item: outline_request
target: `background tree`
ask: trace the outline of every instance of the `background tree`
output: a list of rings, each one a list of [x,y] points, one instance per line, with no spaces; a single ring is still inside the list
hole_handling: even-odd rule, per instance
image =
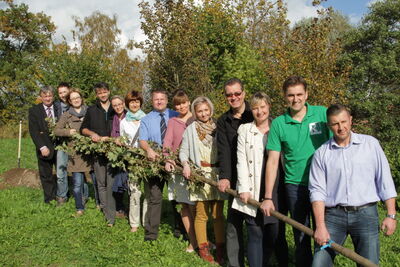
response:
[[[0,126],[11,120],[15,121],[27,116],[28,103],[34,103],[38,84],[38,78],[40,75],[40,69],[37,61],[48,49],[51,42],[51,37],[55,30],[55,26],[51,21],[49,17],[42,13],[35,13],[29,12],[27,4],[15,4],[11,1],[5,1],[8,8],[0,10]]]
[[[345,85],[349,71],[345,68],[339,69],[336,64],[342,51],[340,39],[334,38],[332,33],[336,31],[336,13],[329,9],[319,8],[318,17],[299,22],[292,27],[287,17],[287,9],[283,1],[279,0],[275,2],[254,0],[242,1],[240,13],[245,24],[247,40],[260,52],[262,58],[265,76],[269,82],[267,86],[267,92],[271,97],[274,104],[274,115],[282,114],[284,105],[281,86],[284,80],[290,75],[301,75],[308,81],[310,94],[309,99],[310,103],[327,106],[334,101],[345,101]]]
[[[304,76],[310,84],[310,102],[326,106],[336,99],[345,100],[345,84],[347,80],[347,69],[339,69],[336,64],[342,50],[341,43],[334,35],[337,20],[331,19],[337,14],[328,9],[320,9],[318,18],[292,28],[287,18],[287,10],[283,1],[239,0],[231,1],[204,0],[196,4],[192,1],[157,1],[152,5],[147,1],[142,1],[140,5],[143,20],[142,27],[148,39],[140,45],[148,56],[150,87],[161,87],[171,91],[178,89],[187,89],[192,96],[203,94],[209,94],[215,101],[218,114],[226,109],[222,93],[223,82],[229,78],[234,77],[243,78],[248,95],[256,91],[266,91],[273,99],[275,115],[283,111],[283,102],[281,90],[281,84],[287,76],[295,74]]]
[[[400,31],[399,27],[400,21],[400,2],[395,0],[387,0],[374,3],[370,6],[369,13],[365,16],[360,25],[346,36],[342,64],[346,66],[351,66],[352,69],[348,86],[352,111],[359,132],[370,134],[378,138],[382,144],[389,161],[398,189],[400,185],[400,149],[399,145],[400,139],[400,84],[399,80],[400,74]]]
[[[148,39],[137,46],[143,49],[147,55],[149,66],[149,87],[160,87],[172,92],[177,89],[185,89],[191,97],[206,94],[215,100],[217,115],[226,109],[222,93],[222,86],[225,80],[234,76],[243,79],[249,77],[245,80],[247,90],[255,90],[265,79],[262,72],[260,57],[249,45],[242,36],[243,29],[232,16],[236,15],[232,1],[204,1],[197,5],[192,1],[171,1],[165,2],[157,1],[152,5],[146,1],[142,1],[140,5],[143,22],[141,26]]]
[[[111,86],[112,94],[119,94],[124,95],[130,90],[142,90],[144,77],[144,64],[137,58],[133,59],[129,57],[130,46],[123,47],[120,43],[120,30],[117,25],[117,19],[115,15],[111,18],[99,12],[95,12],[82,20],[74,16],[76,29],[73,32],[75,47],[70,47],[65,41],[60,44],[53,44],[52,48],[46,53],[41,62],[42,70],[43,70],[39,80],[44,84],[48,84],[56,86],[60,81],[65,81],[70,82],[73,86],[81,88],[88,99],[89,103],[93,102],[95,96],[92,89],[94,84],[100,82],[107,82]]]

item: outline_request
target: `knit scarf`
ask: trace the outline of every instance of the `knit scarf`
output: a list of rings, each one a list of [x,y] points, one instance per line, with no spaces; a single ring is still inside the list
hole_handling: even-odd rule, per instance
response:
[[[209,121],[205,123],[198,120],[195,121],[195,125],[196,129],[199,139],[205,146],[210,147],[211,147],[216,131],[216,124],[214,120],[210,119]]]
[[[75,117],[81,118],[85,116],[87,111],[87,106],[82,104],[81,109],[79,113],[72,107],[69,108],[68,112],[72,115],[77,116]]]
[[[140,109],[138,111],[134,113],[129,110],[128,111],[125,118],[127,122],[134,121],[138,121],[142,119],[146,114]]]

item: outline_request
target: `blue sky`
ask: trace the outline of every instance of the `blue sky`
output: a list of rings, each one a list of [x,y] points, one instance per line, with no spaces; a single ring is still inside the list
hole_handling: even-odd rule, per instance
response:
[[[140,15],[138,7],[139,0],[44,0],[14,0],[15,3],[26,3],[32,12],[43,12],[51,17],[57,28],[54,38],[55,42],[63,40],[63,36],[73,46],[71,29],[74,29],[74,21],[71,16],[83,18],[90,15],[95,11],[99,11],[109,16],[117,15],[118,21],[118,25],[121,30],[120,41],[122,45],[126,44],[129,39],[133,39],[137,41],[143,41],[147,38],[140,29]],[[331,5],[336,9],[341,11],[344,15],[348,16],[352,24],[356,25],[368,10],[368,4],[378,0],[329,0],[321,4],[326,7]],[[316,16],[318,7],[312,6],[312,0],[285,0],[288,10],[288,18],[293,24],[303,18]],[[132,52],[131,56],[141,55],[141,51],[137,50]],[[4,8],[5,4],[0,2],[0,8]],[[155,0],[148,0],[152,2]]]
[[[368,12],[368,6],[371,2],[372,3],[377,1],[365,0],[329,0],[321,4],[325,7],[331,6],[335,9],[341,11],[341,13],[349,17],[352,24],[357,24],[363,16],[364,15]]]

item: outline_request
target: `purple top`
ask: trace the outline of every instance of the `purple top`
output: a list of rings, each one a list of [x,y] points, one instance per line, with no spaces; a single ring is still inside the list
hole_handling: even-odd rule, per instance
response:
[[[388,161],[377,139],[368,135],[357,134],[352,132],[350,143],[347,147],[342,147],[337,144],[333,138],[322,145],[315,153],[311,164],[309,186],[311,202],[318,201],[324,201],[326,207],[333,207],[338,205],[345,206],[358,206],[382,200],[384,201],[397,196],[392,178]]]
[[[119,119],[117,114],[114,115],[112,125],[111,137],[119,137],[120,135],[120,121],[125,118],[126,114],[126,112],[125,110],[122,116],[121,120]]]
[[[180,147],[182,141],[183,135],[184,132],[187,127],[194,120],[191,118],[189,118],[186,123],[176,117],[174,117],[168,121],[168,123],[166,132],[163,143],[163,149],[167,148],[174,152]],[[166,151],[164,154],[168,154]]]

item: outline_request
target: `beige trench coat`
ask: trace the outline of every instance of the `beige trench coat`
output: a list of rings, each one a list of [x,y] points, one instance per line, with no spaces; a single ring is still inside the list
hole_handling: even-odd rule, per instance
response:
[[[79,119],[78,117],[71,114],[67,111],[61,116],[60,120],[56,124],[54,132],[56,136],[65,137],[71,137],[70,130],[72,129],[76,129],[78,134],[82,123],[83,118]],[[68,155],[68,161],[67,172],[83,172],[90,171],[90,166],[88,158],[84,160],[80,155],[76,154],[74,151]],[[72,141],[68,141],[68,146],[72,147]]]

